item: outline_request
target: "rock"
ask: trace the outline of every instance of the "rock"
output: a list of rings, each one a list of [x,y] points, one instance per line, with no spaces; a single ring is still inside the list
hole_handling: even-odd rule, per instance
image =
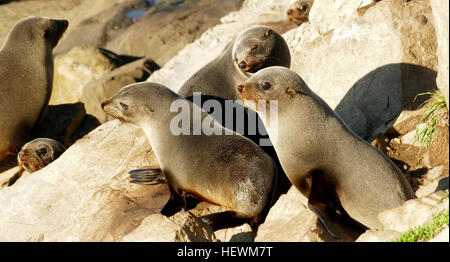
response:
[[[368,0],[323,0],[319,1],[315,1],[313,6],[309,14],[309,21],[316,29],[320,34],[325,34],[330,31],[344,24],[349,21],[358,10],[358,9],[373,3],[376,1]]]
[[[110,41],[127,28],[134,23],[133,19],[127,16],[128,13],[134,10],[139,10],[146,9],[146,4],[141,0],[132,0],[117,4],[110,7],[85,19],[72,28],[71,32],[67,33],[66,36],[55,49],[55,53],[62,53],[71,49],[74,47],[88,45],[96,47],[104,47],[108,41]]]
[[[251,0],[247,0],[239,11],[232,12],[220,19],[220,24],[216,25],[205,32],[197,40],[183,48],[180,52],[164,65],[162,69],[151,75],[147,81],[157,82],[166,86],[176,92],[188,78],[206,64],[219,55],[226,45],[242,31],[254,25],[258,25],[264,23],[281,21],[287,19],[285,11],[288,5],[290,0],[271,1]]]
[[[400,232],[404,232],[411,228],[422,226],[432,221],[433,214],[440,212],[448,208],[449,204],[449,199],[442,200],[443,198],[449,192],[439,191],[422,198],[409,200],[405,202],[402,206],[383,211],[378,216],[378,218],[383,225],[385,230],[394,230]]]
[[[450,108],[449,105],[449,11],[449,5],[448,1],[431,0],[430,2],[432,9],[434,25],[436,33],[438,45],[438,49],[437,51],[439,63],[438,64],[438,70],[437,85],[442,92],[446,100],[447,108]]]
[[[117,241],[141,224],[142,220],[150,215],[158,212],[168,199],[169,194],[167,185],[147,186],[138,185],[129,183],[128,171],[145,166],[157,166],[157,161],[154,156],[143,132],[132,126],[120,123],[116,120],[104,124],[79,140],[54,162],[29,176],[21,178],[13,186],[0,189],[0,201],[2,205],[0,212],[0,241]]]
[[[4,172],[1,172],[0,177],[0,189],[8,186],[16,181],[20,178],[19,172],[19,168],[20,167],[16,166]]]
[[[355,242],[389,242],[396,239],[400,237],[401,233],[393,230],[380,231],[368,230],[358,238]]]
[[[160,8],[153,8],[137,20],[125,30],[105,45],[105,48],[113,51],[117,53],[122,53],[137,56],[149,57],[160,65],[164,65],[169,60],[188,44],[200,37],[203,32],[220,22],[220,18],[231,12],[240,8],[244,0],[228,0],[226,1],[216,0],[195,1],[176,6],[172,5],[167,5]]]
[[[421,147],[421,145],[420,141],[417,140],[417,133],[416,129],[414,129],[401,137],[400,140],[402,144],[415,146],[416,147]],[[417,127],[416,127],[419,133],[425,128],[426,128],[426,124],[424,123],[417,125]]]
[[[436,114],[435,138],[430,146],[428,151],[430,156],[430,166],[438,166],[443,165],[448,167],[449,165],[449,122],[449,110],[442,110]]]
[[[74,29],[75,29],[80,22],[116,4],[130,1],[128,0],[99,0],[97,1],[85,0],[67,1],[51,0],[44,1],[14,1],[8,4],[0,5],[0,12],[2,15],[2,23],[0,23],[0,45],[3,43],[8,33],[14,24],[21,19],[32,15],[39,16],[45,16],[58,19],[67,19],[70,23],[68,28],[62,40]]]
[[[90,114],[94,115],[102,123],[112,119],[111,117],[107,116],[101,108],[101,102],[112,96],[123,87],[130,84],[146,80],[151,75],[153,71],[158,70],[159,66],[150,59],[143,58],[115,69],[102,77],[89,83],[82,88],[81,100],[86,106],[86,111]]]
[[[448,176],[440,179],[437,179],[434,181],[426,185],[419,188],[416,192],[416,196],[419,198],[421,198],[429,195],[433,193],[438,191],[445,190],[449,189],[449,178]]]
[[[150,242],[213,242],[217,241],[211,228],[200,219],[189,212],[179,212],[169,218],[168,218],[160,214],[153,214],[144,219],[139,226],[122,238],[122,241],[131,242],[129,241]]]
[[[449,227],[447,224],[440,233],[432,239],[427,242],[449,242]]]
[[[422,108],[420,109],[411,111],[407,110],[402,111],[398,117],[395,121],[392,127],[388,130],[387,130],[386,134],[390,136],[401,136],[406,134],[416,129],[417,126],[420,122],[426,111],[426,108]]]
[[[240,226],[232,228],[227,228],[216,231],[214,233],[217,239],[218,239],[222,242],[253,242],[254,239],[254,235],[252,230],[249,224],[248,225],[247,223]]]
[[[50,138],[59,141],[67,147],[71,146],[74,142],[90,132],[100,125],[99,121],[94,117],[87,115],[83,103],[75,103],[73,104],[50,105],[41,119],[34,128],[33,135],[34,138]]]
[[[326,101],[360,137],[370,141],[391,127],[402,110],[416,108],[426,97],[420,97],[414,101],[416,95],[436,88],[434,84],[436,75],[434,70],[437,66],[435,35],[433,25],[417,18],[418,14],[431,19],[431,9],[427,1],[411,1],[385,0],[372,5],[364,12],[353,12],[357,6],[357,1],[335,1],[336,5],[342,4],[342,8],[349,8],[348,13],[336,26],[326,26],[325,34],[315,31],[314,19],[309,23],[302,24],[298,29],[289,32],[284,36],[291,42],[293,63],[291,68],[303,78],[310,88]],[[321,6],[314,4],[310,16]],[[339,64],[335,67],[329,67],[333,64]]]
[[[438,166],[428,171],[428,172],[425,176],[426,179],[432,181],[433,181],[447,174],[448,176],[448,171],[445,166]]]
[[[264,223],[259,226],[257,234],[255,238],[255,242],[279,242],[283,241],[294,242],[304,241],[305,238],[310,230],[317,224],[318,220],[315,214],[305,206],[307,205],[307,200],[295,187],[291,187],[287,194],[281,196],[269,212]]]
[[[107,57],[102,54],[98,49],[92,46],[73,47],[69,52],[56,56],[54,60],[55,68],[52,94],[50,100],[50,104],[58,104],[79,102],[81,97],[83,87],[88,83],[92,81],[100,78],[105,74],[111,71],[114,67]]]

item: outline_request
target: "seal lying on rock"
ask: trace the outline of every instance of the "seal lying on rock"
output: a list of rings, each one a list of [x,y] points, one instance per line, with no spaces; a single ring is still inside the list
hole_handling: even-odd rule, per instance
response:
[[[289,20],[299,26],[303,23],[309,21],[309,13],[311,9],[314,2],[314,0],[294,0],[290,5],[287,11],[287,15]]]
[[[33,127],[47,105],[52,91],[53,71],[53,56],[52,51],[68,26],[68,20],[56,20],[40,17],[30,17],[20,21],[14,26],[0,52],[0,162],[9,154],[15,154],[22,145],[29,139]]]
[[[333,217],[337,211],[342,213],[346,212],[349,216],[365,226],[374,229],[382,229],[382,224],[378,221],[377,216],[381,211],[402,205],[406,200],[415,198],[414,192],[399,169],[392,161],[379,151],[353,133],[326,103],[321,98],[311,91],[301,77],[291,70],[281,67],[270,67],[260,71],[237,87],[238,92],[246,105],[260,111],[260,107],[252,101],[262,100],[270,110],[277,110],[278,118],[278,126],[271,126],[267,119],[262,118],[271,138],[283,168],[290,180],[308,199],[308,205],[319,217],[322,223],[333,236],[337,236],[337,230],[333,223]],[[277,101],[277,108],[274,103],[269,103],[270,100]]]
[[[181,210],[186,210],[185,194],[188,194],[198,199],[228,208],[230,211],[213,214],[202,217],[214,230],[248,222],[254,226],[262,221],[273,198],[273,190],[276,185],[277,172],[274,161],[258,146],[248,139],[224,128],[209,115],[192,103],[163,86],[155,83],[143,82],[123,87],[116,95],[102,103],[103,110],[110,115],[125,122],[134,124],[143,129],[154,151],[167,182],[171,193],[170,199],[161,211],[163,215],[170,216]],[[173,128],[179,127],[179,122],[174,124],[174,119],[181,119],[183,124],[187,123],[186,133],[175,134]],[[205,122],[209,126],[213,125],[214,134],[205,134]],[[154,173],[146,175],[148,184],[156,177]],[[178,110],[177,103],[182,109],[181,113],[173,112]],[[196,131],[198,127],[202,129]]]
[[[58,158],[67,148],[59,142],[55,140],[46,138],[39,138],[31,141],[24,145],[19,153],[17,157],[18,159],[19,166],[30,173],[37,171],[43,168]]]

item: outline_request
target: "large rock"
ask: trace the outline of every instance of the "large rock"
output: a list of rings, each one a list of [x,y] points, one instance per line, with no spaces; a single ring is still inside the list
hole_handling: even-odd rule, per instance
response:
[[[141,224],[140,222],[147,216],[158,212],[168,199],[168,190],[166,185],[146,186],[130,184],[128,171],[144,166],[158,166],[144,133],[132,126],[120,123],[116,120],[102,125],[72,146],[61,156],[55,161],[43,169],[21,179],[12,186],[0,190],[0,201],[2,205],[0,212],[0,241],[117,241]]]
[[[122,53],[137,56],[148,57],[152,59],[158,64],[163,65],[188,44],[200,37],[202,33],[220,22],[220,18],[233,11],[237,10],[241,7],[243,0],[205,0],[201,1],[187,1],[181,5],[162,5],[151,9],[144,15],[140,17],[129,27],[106,44],[105,47],[117,53]]]
[[[383,225],[384,230],[394,230],[400,232],[404,232],[411,228],[422,226],[432,221],[433,214],[443,211],[449,207],[449,199],[444,197],[449,193],[444,191],[439,191],[437,192],[422,198],[409,200],[405,202],[402,206],[383,211],[378,216],[378,218]]]
[[[55,66],[53,88],[52,94],[50,100],[50,104],[75,103],[80,101],[82,90],[87,83],[99,79],[114,68],[114,64],[98,49],[92,46],[82,46],[78,47],[75,47],[68,52],[59,55],[55,57],[54,62]]]
[[[309,86],[330,105],[359,136],[370,141],[389,128],[403,109],[415,109],[423,101],[423,97],[413,102],[416,95],[436,88],[435,81],[437,64],[436,49],[436,39],[432,23],[427,22],[432,19],[431,8],[428,1],[413,1],[385,0],[369,6],[364,12],[358,12],[358,1],[349,1],[345,5],[341,3],[347,14],[337,22],[326,23],[312,19],[311,23],[305,23],[296,30],[288,32],[285,36],[288,41],[293,43],[293,70],[300,74]],[[341,13],[331,13],[331,15],[341,17]],[[316,27],[325,28],[317,33]],[[320,7],[314,5],[311,15],[315,9]],[[337,4],[344,1],[332,1]]]
[[[139,226],[122,238],[122,241],[132,242],[130,241],[149,242],[217,242],[216,238],[212,229],[200,219],[189,212],[180,212],[168,218],[160,214],[153,214],[144,219]]]
[[[437,85],[444,95],[446,100],[447,106],[449,109],[449,10],[449,1],[434,0],[430,0],[431,5],[433,14],[433,19],[435,27],[438,45],[438,61],[439,59]]]

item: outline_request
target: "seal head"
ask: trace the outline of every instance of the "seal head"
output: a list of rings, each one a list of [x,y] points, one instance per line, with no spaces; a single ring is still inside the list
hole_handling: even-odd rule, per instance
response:
[[[37,171],[43,168],[58,158],[66,149],[61,143],[55,140],[46,138],[39,138],[29,142],[23,146],[17,157],[18,161],[20,167],[24,169],[30,173]]]
[[[309,13],[312,7],[314,1],[312,0],[297,0],[290,5],[286,13],[290,21],[298,25],[300,25],[305,22],[309,21]]]
[[[233,60],[238,68],[240,70],[245,73],[254,73],[263,68],[273,66],[283,66],[289,68],[290,66],[290,54],[288,46],[282,37],[274,30],[263,26],[258,26],[249,29],[238,36],[233,46],[232,54]]]

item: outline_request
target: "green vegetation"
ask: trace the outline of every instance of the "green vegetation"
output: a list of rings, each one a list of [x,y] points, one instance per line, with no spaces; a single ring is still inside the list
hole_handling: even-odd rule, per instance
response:
[[[420,142],[421,146],[421,149],[424,148],[426,149],[433,141],[435,137],[436,117],[437,113],[443,110],[447,110],[445,99],[444,95],[439,91],[435,90],[423,93],[417,95],[419,96],[424,95],[428,95],[431,97],[424,102],[418,107],[420,108],[426,105],[427,110],[426,111],[416,129],[416,140]],[[424,129],[419,129],[419,126],[423,123],[427,124]]]
[[[442,227],[445,225],[449,225],[449,211],[448,209],[440,213],[433,215],[433,221],[429,224],[422,226],[410,229],[402,234],[398,239],[391,241],[394,242],[415,242],[423,240],[428,240],[434,238],[435,235],[440,232]]]
[[[442,203],[445,199],[449,198],[449,194],[444,195],[441,199],[440,199],[438,203]]]

